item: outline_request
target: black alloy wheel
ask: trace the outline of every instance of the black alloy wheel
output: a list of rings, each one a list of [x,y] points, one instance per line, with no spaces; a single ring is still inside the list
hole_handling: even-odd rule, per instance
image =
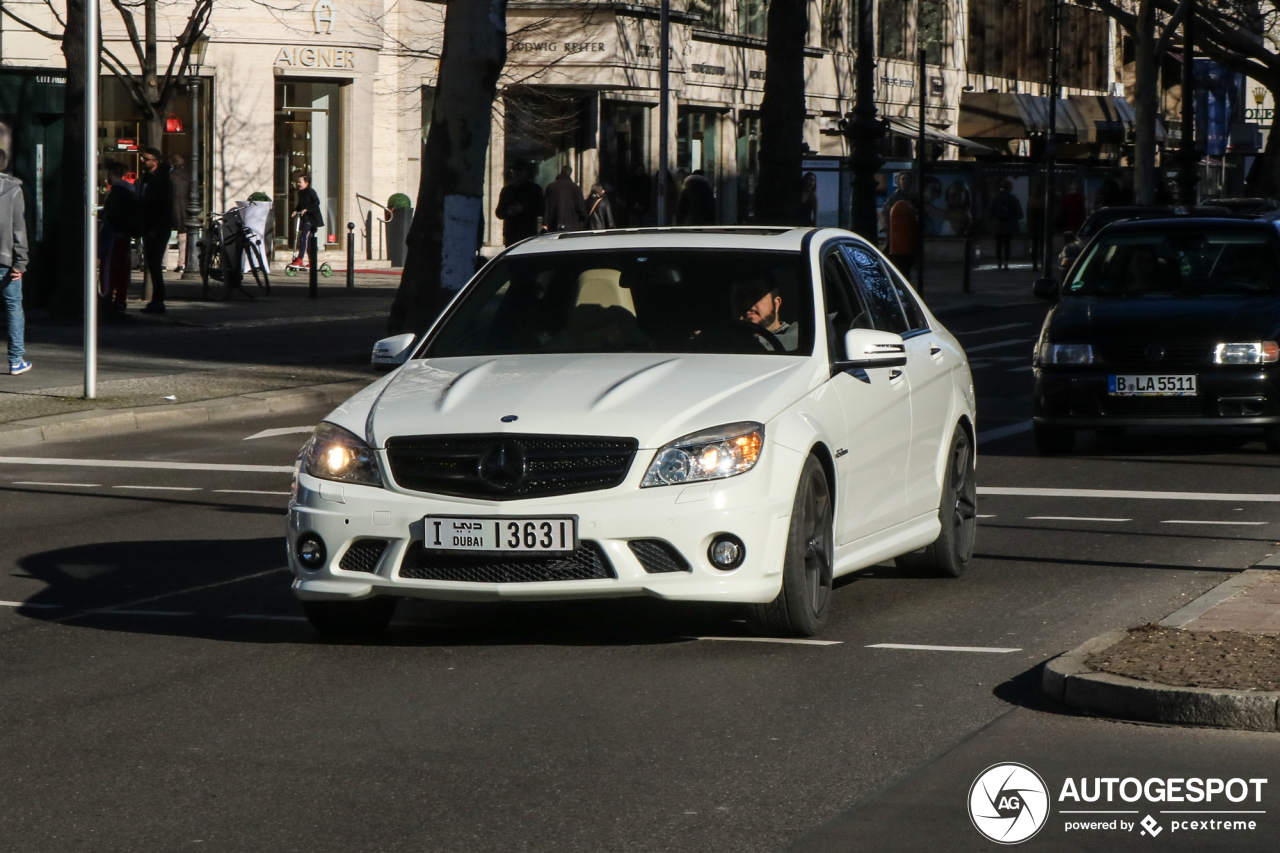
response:
[[[350,601],[301,601],[303,612],[311,625],[324,639],[337,639],[356,640],[374,638],[388,626],[393,618],[399,601],[397,597],[373,596],[367,598]]]
[[[800,477],[793,505],[783,569],[782,589],[772,602],[749,606],[748,625],[759,636],[810,637],[819,633],[825,624],[829,610],[833,580],[834,535],[831,493],[824,469],[816,457],[810,456],[806,461]]]
[[[958,578],[964,573],[973,554],[976,540],[977,518],[976,472],[972,441],[967,431],[957,425],[951,446],[939,510],[940,533],[937,539],[924,549],[895,558],[895,564],[901,568],[947,577]]]

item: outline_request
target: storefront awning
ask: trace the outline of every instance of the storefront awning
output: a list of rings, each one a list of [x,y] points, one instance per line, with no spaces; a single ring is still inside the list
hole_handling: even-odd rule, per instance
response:
[[[1018,139],[1047,134],[1049,122],[1049,99],[1043,96],[1020,93],[986,93],[964,92],[961,98],[958,132],[962,136],[980,139]],[[1123,144],[1131,135],[1135,120],[1134,110],[1123,97],[1094,95],[1071,95],[1058,101],[1055,120],[1057,140],[1064,143],[1093,144],[1107,143]],[[1157,119],[1156,142],[1163,142],[1165,138],[1164,126]]]
[[[1124,144],[1134,124],[1134,112],[1123,98],[1104,96],[1071,95],[1066,99],[1069,105],[1078,115],[1080,120],[1076,123],[1084,132],[1077,138],[1076,142],[1089,144],[1104,143]]]
[[[925,124],[925,136],[933,140],[968,148],[972,150],[991,153],[994,149],[954,134],[932,128]],[[916,139],[918,135],[919,123],[917,119],[901,117],[890,117],[888,120],[890,132],[898,135]]]

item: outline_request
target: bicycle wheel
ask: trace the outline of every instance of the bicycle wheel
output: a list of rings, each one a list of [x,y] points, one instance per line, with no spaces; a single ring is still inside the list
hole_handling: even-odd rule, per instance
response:
[[[254,241],[246,241],[250,265],[255,281],[265,294],[269,294],[270,290],[269,275],[261,253]]]
[[[295,277],[298,271],[296,267],[291,265],[286,267],[285,272],[288,277]]]
[[[329,277],[333,274],[333,269],[329,263],[323,263],[320,268],[320,273],[325,277]]]
[[[207,254],[208,278],[213,280],[214,284],[211,289],[212,298],[216,301],[224,301],[229,298],[231,290],[231,282],[223,263],[225,251],[221,241],[216,241],[210,246],[210,250]]]

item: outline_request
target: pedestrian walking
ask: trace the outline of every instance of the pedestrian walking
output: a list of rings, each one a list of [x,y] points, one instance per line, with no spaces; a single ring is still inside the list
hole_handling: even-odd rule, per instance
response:
[[[106,300],[110,310],[121,313],[125,310],[130,277],[130,253],[132,240],[139,233],[139,212],[135,188],[125,179],[128,169],[123,163],[112,161],[106,167],[109,190],[100,215],[99,258],[100,292]]]
[[[889,212],[888,253],[889,258],[896,268],[905,275],[910,273],[917,248],[918,226],[915,205],[907,198],[903,197],[896,201]]]
[[[537,234],[538,220],[543,214],[544,200],[542,188],[530,178],[529,165],[519,161],[510,169],[511,181],[501,189],[495,213],[503,222],[503,237],[505,247]]]
[[[893,208],[898,202],[905,199],[909,201],[913,199],[915,190],[912,173],[904,170],[897,172],[894,176],[895,191],[888,195],[879,213],[879,220],[880,228],[887,236],[890,232],[890,215]]]
[[[188,218],[191,187],[191,176],[185,165],[185,159],[180,154],[172,154],[169,159],[171,170],[171,179],[174,188],[173,223],[177,233],[177,261],[173,272],[184,273],[187,254],[187,233],[184,226]]]
[[[606,195],[606,190],[602,184],[597,183],[592,186],[590,195],[586,201],[587,211],[587,229],[593,231],[615,228],[615,222],[610,202]]]
[[[561,171],[557,179],[547,186],[544,196],[545,209],[544,218],[544,226],[549,231],[580,231],[587,213],[581,188],[572,180],[572,168],[566,165]]]
[[[159,149],[149,147],[143,150],[141,159],[144,170],[139,200],[140,204],[144,263],[152,285],[151,301],[142,309],[142,313],[165,313],[164,261],[169,239],[173,230],[174,190],[170,175],[171,167],[163,161],[163,156]]]
[[[324,225],[318,194],[310,185],[310,175],[305,173],[297,176],[295,182],[297,190],[297,198],[293,211],[294,215],[298,217],[297,240],[296,251],[291,266],[307,269],[317,261],[318,248],[315,237],[316,232]]]
[[[704,174],[703,170],[699,169],[685,177],[676,208],[676,225],[687,226],[712,225],[716,224],[716,200],[713,186]]]
[[[9,366],[11,376],[28,372],[33,366],[25,358],[25,318],[23,308],[22,280],[29,258],[25,218],[25,200],[21,181],[8,173],[8,153],[0,148],[0,286],[3,290],[7,321]]]
[[[807,172],[803,176],[796,216],[797,223],[806,227],[816,227],[818,210],[817,185],[817,177],[815,172]]]
[[[1008,269],[1011,247],[1011,239],[1018,231],[1018,224],[1023,218],[1023,211],[1021,203],[1012,193],[1012,182],[1005,178],[989,207],[989,214],[992,232],[995,236],[997,265],[998,269]]]

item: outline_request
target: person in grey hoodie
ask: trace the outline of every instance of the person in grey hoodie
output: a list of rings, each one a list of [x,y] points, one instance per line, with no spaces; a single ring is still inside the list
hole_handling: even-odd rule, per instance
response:
[[[25,320],[22,301],[22,278],[27,266],[29,255],[25,219],[25,203],[21,180],[6,173],[8,166],[8,153],[0,149],[0,287],[3,291],[8,327],[8,356],[11,375],[17,375],[29,371],[33,365],[25,359]]]

